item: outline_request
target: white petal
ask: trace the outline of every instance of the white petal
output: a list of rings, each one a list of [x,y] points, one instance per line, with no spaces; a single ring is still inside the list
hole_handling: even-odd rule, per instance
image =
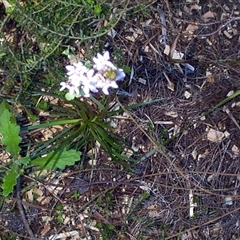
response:
[[[109,52],[107,51],[106,51],[103,56],[103,57],[105,60],[109,60],[110,58]]]
[[[84,97],[89,97],[90,95],[89,91],[90,91],[88,86],[84,85],[86,86],[82,86],[82,89],[84,93]]]
[[[122,80],[125,76],[125,74],[122,69],[117,69],[117,75],[115,81],[117,81]]]
[[[71,65],[67,65],[66,68],[68,71],[74,71],[75,69],[75,67]]]
[[[112,82],[108,85],[111,86],[113,88],[118,88],[118,86],[115,81],[110,81]]]
[[[109,95],[108,88],[108,86],[104,86],[102,89],[102,90],[105,95]]]
[[[61,86],[60,91],[65,90],[63,89],[67,88],[67,84],[65,82],[61,82],[60,84],[62,87]]]
[[[97,93],[98,91],[98,89],[94,87],[95,88],[90,88],[90,91],[94,92],[92,93]]]
[[[72,91],[76,94],[78,95],[76,96],[80,96],[80,93],[79,88],[74,87],[73,89],[72,87]]]

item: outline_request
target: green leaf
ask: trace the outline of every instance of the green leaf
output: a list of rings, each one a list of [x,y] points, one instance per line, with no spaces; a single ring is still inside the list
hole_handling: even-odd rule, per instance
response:
[[[97,105],[102,112],[105,108],[103,104],[96,99],[91,95],[90,98],[96,105],[97,103]]]
[[[102,9],[100,5],[96,5],[95,7],[94,5],[94,12],[96,15],[100,15],[100,14],[102,11]]]
[[[1,116],[4,110],[9,110],[9,106],[7,102],[5,101],[1,103],[0,106],[0,119],[1,117]],[[1,121],[0,123],[1,125]]]
[[[68,47],[67,49],[66,49],[61,53],[64,55],[69,56],[70,55],[70,51]]]
[[[124,67],[123,65],[123,70],[126,74],[130,74],[131,72],[131,68],[129,66],[125,65]]]
[[[7,54],[5,53],[0,53],[0,59]]]
[[[121,150],[122,145],[121,147],[119,140],[118,142],[117,140],[117,135],[115,138],[114,135],[109,132],[108,132],[103,128],[102,128],[95,124],[92,124],[92,127],[97,134],[103,141],[114,149],[119,150]],[[101,144],[102,140],[100,143]]]
[[[56,218],[59,223],[63,223],[64,219],[63,221],[63,216],[60,214],[62,213],[58,214],[57,218]]]
[[[11,193],[13,192],[13,189],[17,182],[17,178],[18,178],[20,174],[18,172],[18,168],[17,164],[13,164],[11,168],[6,173],[5,177],[3,179],[3,183],[1,187],[2,187],[3,191],[3,196],[6,197]]]
[[[17,159],[19,151],[21,150],[18,145],[21,141],[21,137],[19,135],[20,129],[21,128],[11,121],[12,116],[8,109],[7,108],[3,109],[2,103],[0,109],[3,112],[0,112],[0,132],[2,136],[2,144],[5,145],[6,145],[6,151],[10,153],[11,154],[13,158]]]
[[[52,152],[47,155],[48,156],[43,157],[39,157],[31,161],[32,164],[38,166],[39,166],[45,169],[55,169],[60,168],[58,169],[63,169],[67,166],[71,166],[75,164],[75,162],[80,160],[81,152],[73,150],[67,150],[69,151],[63,150],[63,151],[61,154],[60,152],[56,153]]]
[[[89,69],[91,69],[93,66],[92,62],[88,60],[88,61],[85,62],[85,66]]]
[[[22,158],[16,161],[16,162],[18,165],[23,164],[21,165],[27,166],[30,162],[31,160],[29,156],[25,156],[27,157],[22,157]]]
[[[7,7],[6,9],[6,13],[9,14],[10,14],[14,11],[14,7],[10,6],[12,7]]]

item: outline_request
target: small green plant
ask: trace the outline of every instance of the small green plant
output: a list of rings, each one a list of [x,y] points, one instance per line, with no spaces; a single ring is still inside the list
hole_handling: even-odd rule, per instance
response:
[[[72,198],[76,200],[79,198],[80,195],[81,194],[76,191],[74,191],[72,195]]]
[[[57,204],[55,208],[56,208],[56,219],[60,224],[63,223],[64,219],[63,218],[62,209],[63,211],[63,205],[61,204]]]
[[[155,223],[153,219],[147,216],[143,216],[141,213],[142,206],[147,199],[148,199],[150,195],[148,192],[145,192],[137,197],[131,206],[131,207],[126,217],[126,223],[125,228],[128,229],[130,224],[131,226],[135,225],[138,226],[139,230],[137,234],[137,239],[144,239],[143,237],[146,233],[151,231],[151,230],[155,225]]]
[[[25,157],[20,157],[20,149],[19,145],[21,141],[20,132],[20,127],[16,123],[14,116],[10,111],[10,106],[4,101],[0,106],[0,124],[1,144],[5,146],[5,151],[11,156],[11,160],[8,164],[8,169],[4,178],[1,186],[3,191],[2,193],[4,197],[7,197],[12,191],[17,182],[18,177],[23,174],[26,167],[32,165],[50,169],[57,169],[55,168],[64,169],[68,165],[72,165],[80,159],[81,153],[74,150],[68,150],[64,149],[58,152],[53,152],[44,157],[40,156],[32,161],[30,154]]]
[[[114,226],[110,224],[105,224],[98,222],[96,226],[96,227],[100,229],[101,233],[101,236],[103,240],[113,240],[117,238],[117,236],[116,231]]]

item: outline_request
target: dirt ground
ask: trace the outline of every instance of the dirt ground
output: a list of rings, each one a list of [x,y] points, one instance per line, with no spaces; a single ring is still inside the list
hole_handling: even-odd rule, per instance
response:
[[[132,163],[133,171],[128,171],[110,160],[103,151],[98,152],[94,162],[90,161],[81,166],[70,167],[59,173],[49,173],[48,178],[36,181],[33,176],[24,176],[22,180],[24,185],[32,186],[22,196],[22,202],[31,228],[37,239],[189,239],[216,239],[233,240],[240,239],[240,99],[239,95],[220,104],[225,99],[240,90],[240,4],[239,0],[173,1],[148,1],[145,9],[137,17],[121,19],[114,29],[117,34],[113,37],[107,36],[106,40],[109,52],[116,46],[123,52],[131,72],[126,78],[120,89],[131,96],[119,96],[119,101],[124,105],[159,99],[155,103],[126,112],[117,123],[116,133],[123,137],[134,150],[129,154],[137,161]],[[17,209],[15,198],[4,202],[1,211],[0,227],[3,232],[17,233],[19,239],[28,239],[28,235]]]

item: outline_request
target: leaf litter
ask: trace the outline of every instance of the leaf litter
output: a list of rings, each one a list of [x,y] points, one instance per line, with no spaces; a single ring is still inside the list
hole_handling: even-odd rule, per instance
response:
[[[25,176],[25,186],[33,184],[35,187],[25,193],[25,200],[39,208],[33,219],[40,224],[30,223],[37,237],[48,239],[80,239],[103,238],[101,224],[108,226],[115,239],[141,238],[156,239],[160,236],[166,236],[165,239],[173,239],[179,236],[183,239],[239,239],[239,221],[238,217],[240,188],[239,167],[239,148],[240,136],[238,127],[240,116],[239,105],[239,96],[226,103],[227,111],[220,107],[202,116],[225,98],[229,92],[240,89],[240,72],[235,64],[222,65],[222,58],[238,61],[235,46],[239,46],[239,38],[233,29],[239,29],[239,21],[231,22],[220,31],[207,37],[194,37],[197,35],[214,33],[232,13],[232,8],[236,13],[238,1],[224,1],[213,4],[210,0],[203,4],[198,1],[188,1],[180,3],[164,1],[161,6],[153,0],[149,7],[150,15],[141,12],[138,19],[125,19],[114,27],[114,45],[126,55],[126,61],[134,73],[130,83],[124,90],[134,95],[135,99],[128,98],[129,103],[140,102],[149,99],[164,99],[160,103],[130,111],[137,120],[137,125],[128,117],[118,122],[116,132],[120,133],[133,147],[133,152],[127,153],[137,157],[132,174],[111,161],[103,151],[96,149],[97,155],[90,149],[95,161],[86,162],[84,166],[72,166],[57,175],[53,175],[47,170],[36,183],[33,176]],[[1,209],[4,218],[0,219],[1,226],[19,234],[26,234],[21,224],[16,222],[18,215],[12,215],[11,206],[14,200],[4,203]],[[186,61],[195,69],[189,74],[177,63],[170,63],[168,58],[164,53],[167,45],[171,46],[179,32],[175,29],[183,29],[183,35],[180,35],[172,52],[178,55],[175,59]],[[171,163],[157,151],[153,151],[153,145],[140,130],[139,126],[145,129],[150,136],[160,144],[171,160]],[[186,178],[178,174],[172,163],[175,163]],[[25,206],[26,213],[31,217],[31,207]],[[166,45],[160,43],[163,32]],[[165,19],[159,12],[159,6],[164,13]],[[213,67],[218,60],[217,67]]]

